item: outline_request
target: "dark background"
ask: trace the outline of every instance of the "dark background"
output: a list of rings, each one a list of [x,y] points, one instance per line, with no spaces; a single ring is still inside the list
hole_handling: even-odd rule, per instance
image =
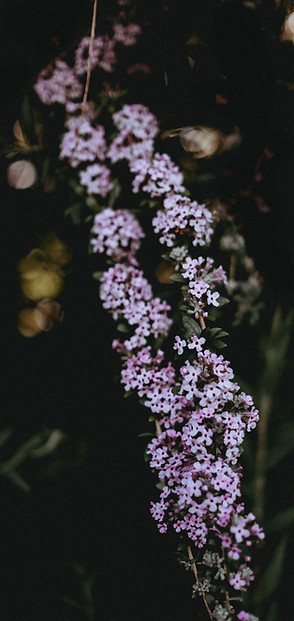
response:
[[[1,482],[2,509],[0,522],[1,610],[2,621],[60,620],[143,621],[173,621],[203,618],[197,602],[191,599],[191,579],[175,558],[176,538],[160,536],[149,512],[149,501],[156,498],[155,479],[143,459],[145,440],[137,435],[148,430],[146,411],[131,398],[125,400],[119,382],[112,379],[119,374],[120,363],[110,346],[115,334],[114,325],[99,304],[97,286],[91,275],[91,260],[87,255],[88,227],[76,228],[63,218],[65,196],[62,191],[49,198],[37,190],[15,191],[6,186],[6,162],[2,160],[1,205],[3,272],[2,369],[1,428],[13,426],[14,434],[2,451],[4,461],[23,441],[44,427],[61,428],[69,438],[60,449],[59,461],[26,462],[20,471],[33,490],[27,495],[2,477]],[[262,30],[256,14],[235,2],[223,7],[218,1],[182,2],[172,2],[137,2],[138,17],[147,24],[146,53],[153,71],[146,84],[130,82],[130,92],[136,102],[136,91],[163,119],[163,127],[207,123],[229,130],[237,123],[246,139],[238,157],[232,161],[233,185],[220,175],[215,186],[194,189],[199,199],[218,193],[227,198],[250,181],[256,159],[267,145],[276,154],[267,174],[264,191],[270,197],[271,215],[260,214],[255,205],[239,202],[248,247],[265,279],[266,308],[262,327],[252,328],[246,324],[233,333],[227,354],[238,374],[253,383],[257,368],[257,342],[261,331],[269,326],[272,309],[279,300],[285,313],[293,304],[293,130],[293,93],[276,80],[294,81],[294,53],[292,44],[281,45],[278,39],[284,12],[262,11],[263,26],[276,37],[269,36]],[[0,79],[2,94],[0,102],[0,133],[9,138],[27,84],[53,58],[81,37],[90,25],[92,4],[86,0],[2,1]],[[73,250],[72,268],[60,299],[65,315],[64,323],[51,332],[27,340],[16,332],[17,316],[23,302],[18,282],[17,261],[38,243],[39,236],[54,228]],[[93,575],[94,618],[65,602],[65,596],[84,606],[86,581],[79,577],[75,564],[83,568],[85,576]],[[195,24],[205,42],[197,48],[195,70],[189,68],[185,41]],[[201,170],[220,172],[226,161],[220,158],[217,162],[203,162]],[[215,94],[221,90],[229,97],[225,112],[215,105]],[[101,15],[111,7],[106,1],[99,6]],[[169,77],[168,87],[164,85],[163,72]]]

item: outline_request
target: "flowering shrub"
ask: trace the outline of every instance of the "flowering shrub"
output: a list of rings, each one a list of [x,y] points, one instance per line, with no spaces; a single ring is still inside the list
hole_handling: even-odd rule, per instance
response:
[[[240,490],[242,468],[238,462],[245,433],[255,428],[259,416],[251,397],[242,392],[234,377],[229,362],[215,352],[220,343],[219,338],[227,334],[220,328],[209,328],[205,324],[226,301],[221,294],[230,283],[222,266],[216,267],[212,258],[206,256],[206,250],[212,239],[216,222],[210,209],[187,196],[181,171],[167,153],[160,153],[155,150],[159,124],[154,114],[143,104],[125,104],[114,111],[108,109],[107,126],[95,122],[102,110],[96,105],[75,107],[74,100],[80,98],[82,87],[79,78],[89,71],[88,57],[91,39],[83,38],[76,52],[74,70],[58,60],[51,74],[42,74],[34,88],[44,104],[49,105],[55,102],[65,105],[68,115],[60,147],[60,159],[67,160],[78,185],[79,193],[94,199],[94,219],[90,240],[93,252],[106,255],[109,265],[100,278],[99,292],[103,307],[111,314],[125,338],[112,342],[122,359],[121,381],[126,392],[134,392],[151,412],[156,434],[145,450],[151,469],[159,475],[160,499],[151,503],[151,513],[163,534],[171,527],[179,534],[181,549],[180,561],[194,572],[193,596],[201,595],[210,619],[254,621],[254,616],[240,609],[239,594],[247,589],[254,577],[249,565],[251,558],[247,550],[264,536],[252,512],[246,513]],[[111,195],[119,182],[111,177],[114,165],[122,160],[128,165],[133,194],[146,193],[159,207],[152,221],[154,232],[167,250],[165,257],[174,270],[171,278],[178,293],[176,302],[169,303],[155,296],[135,256],[145,235],[139,222],[129,208],[116,207],[115,200],[120,193]],[[113,39],[105,35],[92,38],[92,67],[111,73],[117,61],[114,45],[133,46],[142,29],[137,24],[113,25]],[[224,249],[232,249],[231,239],[224,234],[221,242]],[[196,255],[199,246],[206,257]],[[106,199],[102,206],[96,197]],[[170,336],[172,325],[176,333]],[[172,309],[174,318],[168,316]]]

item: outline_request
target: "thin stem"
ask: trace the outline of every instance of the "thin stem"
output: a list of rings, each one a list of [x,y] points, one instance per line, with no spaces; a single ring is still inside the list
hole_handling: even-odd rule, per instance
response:
[[[192,551],[190,546],[187,547],[188,556],[190,561],[193,561],[192,566],[192,567],[196,582],[198,582],[198,575],[196,565],[194,561],[193,560],[194,557],[193,556]]]
[[[199,315],[199,321],[201,329],[203,330],[207,327],[206,326],[204,319],[202,315]]]
[[[81,109],[81,116],[83,116],[85,109],[89,88],[91,73],[91,65],[92,57],[93,43],[95,36],[96,23],[97,9],[97,0],[94,0],[93,12],[91,30],[89,49],[88,62],[87,74],[84,92]]]
[[[212,613],[210,609],[206,600],[205,593],[202,593],[202,598],[207,611],[210,618],[211,620],[212,618]]]
[[[161,427],[158,421],[159,420],[155,420],[156,434],[157,436],[161,435],[162,431]]]
[[[230,600],[228,591],[225,592],[226,602],[226,606],[229,613],[231,609],[230,604]],[[227,578],[228,573],[227,570],[227,566],[225,560],[225,551],[222,545],[222,551],[224,562],[224,566],[223,564],[225,574]]]
[[[192,567],[196,582],[197,584],[198,582],[198,577],[197,568],[195,563],[193,559],[194,558],[192,553],[191,546],[188,546],[187,549],[189,560],[192,561]],[[204,592],[201,593],[203,601],[207,611],[210,618],[211,620],[212,618],[212,613],[210,609],[206,600],[206,597]]]
[[[232,253],[230,258],[229,275],[229,279],[230,281],[235,279],[236,269],[237,259],[235,254],[233,253]]]

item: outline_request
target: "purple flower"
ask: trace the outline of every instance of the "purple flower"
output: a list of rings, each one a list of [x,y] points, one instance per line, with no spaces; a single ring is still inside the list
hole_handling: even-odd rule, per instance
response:
[[[114,49],[115,42],[106,35],[96,37],[93,42],[91,61],[91,68],[99,67],[105,71],[110,73],[114,71],[114,66],[117,62],[117,58]],[[81,76],[88,72],[88,58],[90,41],[90,37],[84,37],[76,50],[75,57],[75,66],[74,68],[76,75]]]
[[[93,226],[91,231],[93,234],[91,241],[93,248],[93,252],[103,253],[104,252],[115,261],[121,261],[124,257],[130,262],[135,262],[134,256],[140,246],[141,240],[145,235],[141,227],[135,217],[130,213],[124,209],[114,210],[110,208],[106,208],[100,213],[95,216]]]
[[[125,135],[130,135],[142,141],[150,139],[154,139],[158,132],[159,131],[157,119],[150,111],[147,107],[141,104],[126,104],[117,112],[113,114],[113,122],[119,131]]]
[[[210,242],[213,232],[212,224],[213,220],[211,212],[203,205],[199,205],[196,201],[191,201],[188,197],[177,194],[173,194],[165,199],[163,204],[164,209],[158,211],[155,217],[152,221],[155,233],[160,233],[161,235],[159,239],[160,243],[165,244],[170,248],[175,244],[184,236],[192,239],[193,246],[205,246]],[[168,192],[172,189],[170,183]]]
[[[76,117],[72,117],[67,123],[67,130],[63,137],[60,147],[60,159],[68,158],[71,166],[76,167],[81,163],[88,162],[92,162],[96,159],[104,160],[106,153],[105,132],[104,127],[100,125],[93,127],[86,118]]]
[[[162,196],[166,194],[184,192],[185,189],[183,185],[183,176],[177,165],[173,163],[169,155],[162,153],[164,154],[155,153],[152,162],[148,168],[144,186],[143,186],[142,190],[150,195],[152,198]]]
[[[159,298],[152,298],[152,292],[151,287],[148,282],[144,277],[142,271],[130,265],[120,263],[116,263],[114,267],[109,268],[102,276],[100,290],[100,296],[104,308],[106,309],[113,315],[114,319],[123,319],[130,326],[134,326],[134,333],[132,337],[124,342],[125,351],[131,351],[145,345],[149,336],[157,337],[161,334],[166,336],[171,324],[171,319],[167,316],[167,312],[171,307],[164,301],[160,301]]]
[[[113,184],[110,178],[110,170],[106,166],[95,163],[87,167],[85,171],[80,172],[80,184],[86,186],[88,194],[97,194],[105,198],[112,189],[113,188]]]
[[[74,100],[80,98],[84,89],[73,71],[64,61],[58,60],[40,73],[34,88],[42,102],[47,105],[51,105],[54,103],[59,103],[65,105],[70,100]]]
[[[132,46],[136,44],[139,36],[142,32],[142,29],[140,25],[134,23],[130,23],[125,26],[120,23],[118,23],[113,25],[114,36],[114,40],[126,46]]]

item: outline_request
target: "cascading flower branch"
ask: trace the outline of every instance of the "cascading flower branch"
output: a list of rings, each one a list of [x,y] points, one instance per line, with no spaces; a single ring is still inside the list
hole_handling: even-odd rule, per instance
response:
[[[159,501],[151,503],[151,512],[162,534],[172,527],[180,536],[189,556],[181,556],[181,562],[194,571],[195,579],[192,596],[200,595],[204,599],[209,618],[219,620],[256,620],[255,616],[242,610],[235,604],[254,578],[251,568],[249,551],[252,545],[264,536],[252,513],[245,513],[240,488],[242,469],[238,463],[245,432],[254,429],[259,418],[251,397],[242,392],[235,381],[228,361],[208,348],[200,326],[195,319],[205,318],[210,310],[219,305],[219,294],[215,288],[227,284],[226,274],[221,266],[215,267],[212,258],[192,258],[188,253],[188,245],[171,248],[170,257],[176,267],[173,279],[180,282],[182,287],[184,324],[189,325],[189,335],[184,338],[176,334],[174,341],[175,360],[166,362],[164,352],[159,348],[153,356],[151,338],[167,334],[171,321],[167,316],[168,306],[154,298],[160,329],[155,330],[151,320],[152,291],[141,270],[131,265],[131,257],[125,254],[123,263],[117,262],[105,272],[101,280],[100,295],[103,305],[118,322],[125,321],[134,334],[122,342],[116,340],[113,345],[124,357],[121,380],[126,392],[135,392],[151,413],[151,419],[156,421],[156,436],[146,448],[151,467],[158,475],[162,490]],[[195,245],[195,213],[202,222],[197,228],[199,247],[210,239],[212,232],[212,221],[205,208],[182,196],[183,204],[189,204],[189,216],[194,209],[194,219],[185,221],[183,226],[187,241]],[[98,250],[109,254],[108,241],[111,237],[111,229],[97,229],[97,217],[93,229],[103,241]],[[116,229],[115,246],[125,245],[123,220]],[[171,196],[175,203],[179,202],[179,197]],[[191,544],[197,550],[192,555]],[[178,222],[174,220],[173,225],[177,230]],[[152,223],[157,227],[156,217]],[[172,238],[177,242],[177,234]]]
[[[122,342],[117,340],[112,344],[121,354],[124,359],[121,380],[125,390],[135,392],[151,413],[151,417],[156,423],[156,435],[147,448],[151,468],[158,474],[162,489],[159,501],[151,503],[151,512],[162,534],[172,527],[180,536],[188,554],[181,557],[181,562],[193,570],[195,578],[193,596],[203,597],[210,619],[255,621],[256,617],[240,609],[241,596],[255,577],[249,565],[251,558],[249,552],[252,544],[265,537],[252,512],[246,514],[241,498],[242,469],[238,462],[245,433],[255,428],[259,416],[251,397],[242,392],[235,381],[228,361],[210,350],[203,335],[204,319],[222,301],[216,287],[224,287],[228,281],[222,266],[215,267],[212,258],[190,257],[190,247],[209,245],[213,232],[213,218],[208,209],[185,196],[171,192],[163,201],[162,208],[153,219],[154,231],[161,234],[160,242],[166,244],[170,250],[169,258],[176,270],[172,279],[181,283],[183,323],[189,327],[188,336],[174,336],[175,361],[165,362],[165,353],[159,348],[153,356],[151,339],[159,335],[151,323],[151,309],[152,291],[141,270],[132,266],[131,253],[105,272],[101,280],[100,295],[103,305],[119,322],[123,319],[134,333]],[[168,306],[155,300],[162,335],[166,335],[171,323],[167,316]],[[115,246],[125,245],[123,225],[116,229]],[[107,237],[112,233],[102,226],[99,236],[103,235],[105,252],[109,254]]]
[[[170,305],[155,296],[135,257],[145,233],[130,210],[107,205],[96,214],[91,232],[91,244],[94,252],[105,253],[110,267],[104,271],[100,281],[100,298],[103,306],[118,323],[118,330],[123,336],[112,343],[123,360],[121,381],[126,391],[135,392],[151,413],[149,419],[155,421],[156,434],[146,449],[150,465],[158,475],[161,490],[159,499],[151,504],[151,512],[162,534],[172,527],[180,536],[181,562],[194,573],[193,597],[201,596],[210,619],[221,621],[257,621],[255,616],[242,610],[242,592],[247,589],[254,577],[250,565],[250,547],[264,536],[252,513],[246,513],[241,497],[242,468],[238,462],[244,435],[256,426],[258,415],[251,398],[240,390],[228,361],[210,350],[225,333],[219,328],[206,328],[205,322],[223,302],[220,291],[228,282],[222,266],[216,267],[211,257],[195,256],[196,248],[205,248],[210,244],[214,229],[213,215],[209,209],[186,196],[182,173],[166,153],[154,153],[154,142],[159,130],[157,119],[143,104],[125,105],[111,115],[116,134],[107,142],[103,125],[96,125],[90,107],[79,117],[80,106],[73,101],[81,96],[81,84],[78,79],[86,70],[89,40],[84,38],[76,54],[74,71],[60,61],[50,73],[42,73],[35,88],[44,104],[62,103],[70,114],[69,105],[75,115],[68,119],[61,144],[60,159],[67,158],[72,171],[76,168],[80,184],[86,187],[87,193],[107,198],[113,187],[109,167],[121,160],[125,160],[133,177],[132,188],[134,194],[141,191],[163,202],[152,221],[154,232],[166,247],[165,259],[171,263],[173,274],[170,279],[180,286],[180,300],[177,310],[183,332],[175,336],[173,342],[173,360],[167,360],[161,344],[169,334],[173,320],[169,317]],[[93,42],[93,66],[112,72],[116,61],[113,42],[107,37],[99,37]],[[125,45],[132,45],[141,29],[132,27],[127,30],[114,27],[114,40]]]

